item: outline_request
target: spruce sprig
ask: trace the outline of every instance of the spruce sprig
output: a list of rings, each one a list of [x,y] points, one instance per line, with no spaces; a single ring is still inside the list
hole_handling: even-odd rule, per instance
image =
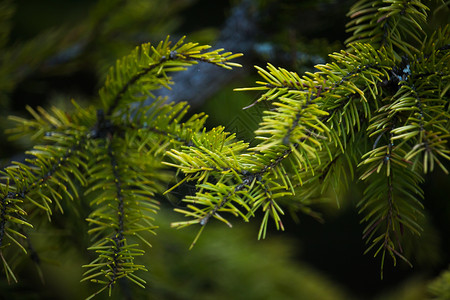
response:
[[[357,174],[366,187],[358,206],[363,222],[367,223],[362,235],[369,245],[367,251],[375,250],[375,256],[381,254],[381,276],[386,255],[409,262],[403,253],[402,242],[404,230],[420,236],[423,213],[421,182],[423,173],[433,171],[435,164],[447,172],[441,160],[450,160],[448,144],[450,124],[448,89],[449,42],[448,25],[440,28],[429,37],[426,33],[428,6],[420,1],[397,1],[360,1],[352,7],[349,14],[353,19],[348,26],[353,36],[347,40],[347,49],[330,55],[332,62],[316,66],[316,72],[306,72],[303,76],[269,64],[267,68],[255,67],[263,80],[257,82],[257,87],[237,89],[241,91],[254,90],[261,92],[260,98],[244,109],[248,109],[264,101],[270,103],[270,110],[266,110],[255,136],[261,141],[255,146],[228,157],[216,149],[215,160],[197,154],[201,147],[170,151],[169,155],[178,162],[173,165],[186,174],[189,180],[195,180],[198,192],[185,198],[188,207],[177,210],[189,217],[189,221],[173,223],[176,228],[196,224],[205,225],[212,216],[230,225],[225,213],[241,216],[245,222],[261,210],[263,215],[259,238],[264,237],[270,216],[278,229],[283,229],[281,218],[285,208],[292,210],[310,205],[325,198],[330,188],[337,195],[347,188]]]
[[[89,224],[92,244],[89,248],[96,256],[91,263],[84,265],[86,271],[82,280],[98,283],[101,287],[92,297],[105,290],[111,291],[118,281],[127,279],[142,287],[146,283],[138,273],[148,269],[136,261],[145,251],[143,245],[150,246],[150,236],[157,227],[153,221],[159,205],[155,195],[163,192],[165,184],[174,175],[161,163],[167,150],[191,144],[193,139],[203,127],[207,116],[203,114],[196,114],[185,120],[188,107],[186,103],[168,104],[161,98],[154,99],[144,107],[143,102],[157,88],[169,88],[172,83],[169,73],[183,70],[188,66],[201,62],[210,63],[228,69],[239,64],[229,61],[241,55],[218,50],[206,51],[209,47],[192,43],[185,43],[183,38],[173,45],[168,38],[154,47],[149,44],[140,45],[129,55],[118,61],[108,74],[104,87],[100,90],[99,103],[85,109],[73,101],[75,110],[72,114],[53,107],[49,110],[27,108],[34,120],[18,117],[9,118],[18,125],[9,131],[13,138],[28,136],[38,144],[29,153],[25,163],[14,163],[3,170],[0,186],[0,255],[8,280],[17,280],[8,261],[16,246],[27,252],[23,243],[28,239],[24,227],[33,228],[33,220],[29,216],[36,218],[40,215],[39,210],[45,212],[50,220],[56,208],[63,212],[61,200],[88,201],[91,211],[86,219]]]

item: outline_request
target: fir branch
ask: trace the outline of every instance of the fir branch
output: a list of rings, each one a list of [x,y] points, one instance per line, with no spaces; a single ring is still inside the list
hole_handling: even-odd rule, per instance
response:
[[[304,123],[309,124],[312,115],[316,114],[321,115],[325,114],[316,109],[308,114],[308,110],[316,106],[315,100],[322,96],[322,89],[326,92],[330,91],[329,86],[325,85],[326,81],[320,86],[312,84],[308,81],[308,86],[314,86],[318,91],[305,94],[299,94],[292,92],[296,90],[293,86],[300,86],[299,81],[287,80],[285,78],[296,78],[299,76],[294,73],[289,73],[283,69],[277,69],[270,65],[268,67],[269,71],[265,71],[259,67],[260,74],[269,81],[264,88],[272,87],[274,91],[267,92],[277,97],[281,103],[275,102],[276,110],[269,112],[269,115],[262,124],[266,126],[256,132],[263,133],[269,137],[253,150],[257,152],[248,155],[254,155],[257,160],[245,159],[245,163],[254,166],[246,168],[248,175],[241,175],[238,182],[242,182],[252,178],[259,178],[256,182],[262,182],[263,177],[268,177],[272,170],[274,175],[280,172],[280,179],[286,176],[282,162],[295,160],[292,164],[293,168],[303,167],[301,161],[305,160],[305,168],[310,164],[313,173],[319,167],[314,164],[314,168],[309,161],[308,156],[312,155],[307,151],[317,151],[312,148],[306,148],[305,142],[309,140],[314,140],[315,145],[320,145],[327,149],[329,141],[318,134],[326,128],[323,124],[329,121],[329,115],[319,117],[313,116],[321,125],[316,127],[304,128],[303,118],[309,120]],[[377,67],[373,68],[371,63],[366,66],[361,68],[357,66],[351,71],[338,80],[333,77],[331,88],[336,89],[356,75],[368,71],[373,71]],[[187,168],[183,167],[182,170],[187,173],[198,172],[191,164],[193,156],[181,156],[181,152],[175,152],[173,157],[189,167]],[[211,174],[223,171],[212,164],[204,167],[202,172],[188,178],[191,180],[198,178],[206,179]],[[232,191],[219,199],[206,216],[207,220],[218,210],[229,202]],[[293,191],[279,193],[276,195],[294,195],[292,182],[283,179],[283,185],[265,188],[265,190],[276,189],[283,187],[287,190],[290,189]],[[342,101],[339,105],[332,108],[332,113],[347,105],[346,101]],[[300,127],[304,131],[300,136],[297,132],[296,136],[291,138],[292,133]],[[273,204],[269,207],[275,207],[271,194],[267,192],[265,197]],[[279,130],[277,126],[276,120],[283,120],[284,124]],[[284,92],[288,91],[289,98],[281,96],[278,91]],[[237,188],[242,187],[238,184],[233,184],[233,188]],[[282,85],[272,86],[272,82],[280,83]],[[281,223],[277,220],[277,227],[282,228]],[[290,81],[291,87],[285,85],[284,84]],[[292,107],[298,107],[293,114]],[[292,153],[295,153],[295,158],[290,157]],[[264,146],[266,140],[269,144]],[[178,164],[173,166],[181,167]],[[289,105],[284,106],[284,102]],[[282,115],[278,119],[278,114]],[[270,156],[270,161],[266,158]],[[199,222],[203,223],[203,218]],[[263,228],[265,228],[265,224],[262,224]],[[225,169],[227,172],[230,168]],[[252,193],[249,189],[248,193]]]
[[[169,58],[165,57],[167,56],[162,56],[157,63],[150,65],[150,66],[143,69],[132,77],[125,83],[121,89],[114,97],[111,104],[108,109],[106,113],[106,117],[110,117],[119,104],[119,102],[123,96],[126,91],[140,79],[145,76],[150,72],[159,67],[164,63],[169,60],[174,60],[176,57],[176,55],[169,55]]]
[[[83,274],[83,281],[90,281],[104,285],[97,293],[106,289],[110,292],[120,278],[127,278],[139,286],[144,287],[145,281],[133,273],[140,271],[147,271],[146,267],[135,262],[135,257],[143,255],[144,251],[139,244],[132,242],[135,238],[150,246],[149,241],[141,234],[146,233],[152,233],[155,228],[148,213],[156,213],[157,202],[153,200],[159,176],[158,171],[152,164],[152,160],[148,158],[148,162],[142,162],[141,155],[136,160],[137,153],[133,155],[134,151],[134,143],[130,143],[127,131],[122,137],[111,125],[110,130],[96,140],[97,146],[93,155],[97,159],[90,162],[89,169],[90,177],[88,187],[85,193],[90,194],[100,190],[100,194],[95,194],[94,199],[91,203],[93,210],[87,219],[92,227],[88,232],[93,235],[94,244],[88,249],[96,252],[98,256],[90,263],[82,266],[89,269]],[[127,164],[122,161],[122,151],[128,151]],[[141,165],[136,164],[139,160]]]
[[[247,190],[252,187],[255,183],[260,183],[262,180],[262,176],[261,178],[262,173],[254,173],[244,170],[242,173],[242,183],[237,184],[232,192],[231,191],[218,202],[200,221],[199,223],[203,226],[206,225],[210,218],[216,214],[218,210],[222,209],[230,200],[231,202],[231,196],[237,194],[235,193],[241,192]],[[238,170],[234,170],[234,173],[237,173]],[[231,227],[231,224],[228,225]]]
[[[316,183],[326,179],[326,186],[336,184],[335,178],[347,167],[353,180],[353,171],[365,167],[360,179],[368,182],[365,195],[358,205],[364,221],[369,222],[363,233],[364,238],[372,242],[367,251],[378,245],[376,255],[383,250],[382,268],[386,252],[395,257],[408,261],[402,254],[401,237],[397,234],[406,228],[415,233],[420,233],[421,228],[417,220],[420,216],[421,203],[415,198],[423,193],[416,185],[422,180],[417,170],[410,170],[410,163],[405,157],[406,152],[417,150],[412,143],[407,143],[413,136],[408,123],[415,122],[411,117],[411,112],[419,111],[418,127],[420,136],[428,132],[422,129],[428,125],[423,117],[430,114],[431,126],[438,126],[444,133],[448,130],[441,125],[441,115],[436,116],[434,112],[442,112],[441,99],[429,100],[431,94],[442,94],[442,80],[435,80],[440,86],[434,86],[433,80],[424,96],[412,96],[405,92],[407,85],[411,89],[424,91],[423,86],[436,74],[446,74],[446,70],[434,71],[445,65],[445,57],[428,70],[415,69],[426,61],[414,58],[412,53],[419,53],[414,44],[399,45],[408,37],[420,43],[421,28],[425,9],[420,3],[412,8],[404,1],[393,1],[392,5],[379,2],[387,9],[380,9],[381,18],[376,19],[383,24],[380,28],[386,33],[386,42],[391,46],[382,47],[375,42],[364,44],[353,41],[348,42],[350,50],[332,54],[334,62],[316,67],[319,71],[301,76],[269,64],[266,69],[256,67],[264,81],[257,82],[258,87],[238,89],[263,91],[262,95],[246,109],[262,101],[271,101],[274,108],[267,112],[256,134],[263,141],[252,149],[232,158],[232,163],[243,167],[244,172],[233,171],[233,175],[217,167],[215,163],[205,164],[206,157],[196,156],[194,150],[176,152],[172,156],[180,164],[173,164],[187,174],[195,174],[187,178],[197,181],[198,194],[185,199],[189,204],[187,208],[177,210],[195,220],[173,224],[181,227],[199,223],[203,225],[220,210],[239,215],[239,209],[231,207],[232,203],[251,207],[248,217],[253,215],[259,207],[263,207],[264,216],[259,235],[264,237],[269,215],[275,220],[278,229],[282,229],[279,216],[282,212],[275,199],[287,196],[295,196],[297,186],[307,200],[318,190],[321,195],[327,188],[314,189]],[[435,147],[440,146],[439,155],[446,157],[446,134],[433,134]],[[249,179],[253,181],[246,191],[250,198],[235,197],[233,191]],[[368,141],[364,133],[367,129],[369,137],[376,136],[372,151],[368,151],[365,143],[355,146],[348,141]],[[417,85],[417,74],[424,74],[428,79]],[[215,189],[210,186],[217,180],[222,187]],[[360,164],[356,166],[360,152],[365,153]],[[296,176],[300,183],[294,186],[290,180]],[[399,28],[389,28],[393,19]],[[397,18],[403,11],[409,18]],[[428,59],[428,65],[435,62],[435,57]],[[400,21],[416,23],[410,27]],[[427,99],[427,104],[422,106],[422,97]],[[358,5],[365,5],[371,1],[361,1]],[[375,232],[383,232],[380,236],[374,237]],[[386,142],[385,146],[378,146],[380,141]],[[421,170],[421,164],[416,162],[416,168]],[[427,137],[426,149],[430,150]],[[394,12],[396,6],[403,8]],[[201,209],[193,205],[206,206]],[[371,23],[370,28],[379,26]],[[434,52],[436,47],[429,46]],[[348,185],[349,180],[343,176]]]
[[[233,54],[230,52],[222,53],[223,49],[220,49],[207,52],[208,46],[199,45],[196,43],[184,43],[184,36],[172,47],[168,36],[165,41],[161,42],[158,46],[154,47],[149,44],[144,44],[137,48],[128,56],[117,62],[116,67],[111,69],[108,75],[104,86],[100,91],[100,97],[104,104],[107,119],[114,113],[121,104],[129,104],[133,101],[142,100],[140,96],[146,94],[152,96],[151,91],[163,87],[170,88],[171,81],[166,73],[185,70],[185,68],[199,62],[205,62],[213,64],[217,66],[229,69],[233,67],[240,67],[240,65],[230,61],[242,55],[243,54]],[[138,82],[143,86],[136,87]]]
[[[271,170],[278,166],[281,163],[287,158],[289,157],[289,156],[293,151],[295,149],[299,146],[299,143],[294,143],[288,148],[283,151],[280,155],[275,157],[272,162],[268,164],[263,166],[260,170],[254,173],[255,176],[261,176]],[[304,140],[308,139],[306,137],[302,139]],[[302,140],[298,141],[302,143]]]
[[[85,143],[87,142],[87,138],[83,138],[77,141],[58,158],[53,156],[51,159],[52,163],[46,162],[39,147],[29,153],[37,157],[32,160],[28,160],[29,165],[17,163],[15,165],[8,167],[2,172],[8,183],[5,186],[8,191],[2,200],[2,208],[0,216],[0,247],[2,246],[2,242],[6,227],[7,216],[14,218],[7,213],[7,207],[13,203],[9,200],[22,200],[26,199],[31,200],[28,195],[45,186],[49,180],[51,185],[52,176],[62,168],[64,163],[68,162],[71,157],[80,149],[84,147]],[[40,205],[37,202],[31,201],[39,207],[44,208],[49,216],[52,214],[47,202],[51,199],[43,197],[44,202],[44,206]],[[25,221],[18,222],[18,223],[32,226]],[[9,182],[14,182],[14,188],[9,183]],[[16,214],[19,211],[14,210]],[[36,172],[39,168],[39,173]]]
[[[115,186],[116,190],[116,195],[118,202],[117,212],[117,216],[118,222],[117,220],[118,227],[116,230],[117,234],[116,234],[119,245],[123,239],[124,223],[124,198],[122,194],[122,181],[118,172],[119,166],[112,148],[112,141],[108,145],[107,153],[110,159],[111,168],[113,173]]]
[[[387,2],[383,2],[371,0],[363,0],[356,3],[350,10],[348,16],[353,19],[347,25],[349,32],[353,32],[352,36],[346,40],[346,44],[350,45],[355,42],[369,43],[380,48],[392,49],[397,59],[401,59],[399,53],[404,53],[413,58],[413,53],[419,52],[414,45],[420,42],[424,34],[423,27],[426,22],[428,7],[419,1],[413,1],[399,0]]]
[[[62,212],[62,208],[57,199],[62,197],[52,185],[57,187],[61,187],[65,194],[72,198],[66,187],[53,177],[57,172],[63,172],[64,165],[68,163],[71,164],[70,160],[85,144],[87,140],[85,132],[80,140],[73,139],[70,147],[63,153],[55,147],[54,151],[49,151],[51,146],[41,147],[37,146],[29,153],[34,155],[34,159],[28,159],[26,164],[17,163],[2,170],[6,183],[0,183],[3,195],[1,200],[0,219],[0,253],[8,281],[12,278],[17,281],[4,255],[4,251],[10,244],[4,244],[5,236],[25,253],[28,253],[25,247],[17,238],[27,240],[27,236],[21,228],[19,231],[13,229],[14,226],[25,227],[34,227],[31,223],[23,217],[31,208],[25,209],[21,207],[27,205],[45,210],[49,219],[52,212],[52,210],[49,204],[53,201],[50,197],[44,194],[43,189],[47,192]],[[39,258],[28,240],[28,249],[33,260],[38,264]],[[66,182],[70,182],[71,179],[65,173],[64,178]],[[82,175],[78,174],[76,177],[82,182],[83,180]],[[78,173],[75,166],[72,172],[74,174]],[[42,204],[37,202],[38,199],[42,200]],[[57,153],[61,154],[58,159]],[[64,135],[62,138],[67,139]],[[55,156],[48,155],[50,153]]]
[[[212,210],[211,210],[200,220],[199,224],[203,226],[205,226],[211,217],[212,216],[216,215],[217,211],[223,208],[230,200],[230,196],[234,193],[230,192],[227,195],[222,198],[220,202],[215,205]],[[234,188],[234,192],[237,192],[243,190],[245,186],[244,184],[239,184]],[[231,224],[228,225],[231,227]]]
[[[422,227],[416,222],[421,216],[422,205],[415,196],[422,196],[422,192],[418,184],[423,179],[408,168],[409,167],[402,158],[406,152],[401,145],[394,146],[394,133],[399,119],[393,118],[388,129],[389,135],[386,146],[377,147],[364,155],[365,159],[360,165],[368,165],[367,171],[361,177],[362,181],[371,178],[371,182],[364,191],[365,195],[358,204],[360,208],[359,213],[367,212],[362,221],[369,222],[363,232],[363,238],[372,244],[365,250],[365,254],[378,245],[373,256],[377,256],[381,251],[381,277],[383,278],[384,265],[386,252],[393,258],[395,266],[397,257],[403,260],[411,266],[410,262],[401,253],[403,252],[398,231],[402,236],[405,228],[419,235]],[[380,235],[374,236],[378,231],[384,232]],[[401,178],[397,176],[398,172],[402,174]]]
[[[118,172],[119,167],[112,148],[112,142],[110,142],[107,147],[107,153],[109,157],[112,170],[113,174],[116,191],[116,195],[118,203],[117,210],[117,220],[118,228],[116,228],[116,234],[113,236],[112,241],[114,245],[113,249],[112,260],[112,273],[110,276],[108,284],[107,283],[108,288],[114,284],[117,280],[120,266],[124,262],[119,258],[123,247],[124,247],[124,217],[125,213],[124,208],[124,199],[122,193],[122,181]]]

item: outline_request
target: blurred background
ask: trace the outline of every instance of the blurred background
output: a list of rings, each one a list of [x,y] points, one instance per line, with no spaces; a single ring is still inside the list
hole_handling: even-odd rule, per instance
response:
[[[243,0],[129,0],[71,0],[59,1],[13,0],[0,2],[0,167],[6,167],[11,160],[21,160],[25,150],[33,147],[27,140],[9,141],[3,132],[8,126],[7,115],[27,116],[25,106],[62,107],[71,110],[70,99],[86,104],[95,102],[107,70],[115,61],[143,42],[157,43],[169,34],[174,41],[185,35],[189,40],[245,54],[239,61],[244,67],[230,71],[201,65],[174,77],[176,85],[173,90],[159,92],[173,101],[189,101],[193,113],[203,111],[209,115],[207,126],[225,125],[228,131],[235,132],[239,138],[252,142],[253,132],[260,120],[262,108],[242,109],[258,98],[256,93],[233,92],[233,88],[253,86],[258,79],[254,65],[265,66],[267,62],[296,72],[313,71],[313,65],[328,62],[327,54],[342,49],[348,36],[345,30],[346,14],[353,1],[343,0]],[[361,197],[362,188],[356,183],[340,201],[339,209],[334,199],[314,208],[321,213],[323,223],[307,215],[285,216],[285,232],[271,231],[266,240],[257,241],[258,220],[245,224],[236,219],[232,229],[213,223],[209,224],[196,246],[190,252],[188,248],[196,234],[196,228],[176,230],[170,228],[170,222],[181,219],[172,210],[182,196],[182,190],[175,193],[170,201],[161,198],[162,208],[156,220],[160,228],[142,261],[150,270],[144,275],[148,283],[147,289],[137,289],[124,283],[114,290],[113,299],[427,299],[430,295],[426,287],[430,281],[447,268],[450,262],[450,179],[439,169],[426,177],[424,205],[428,219],[422,236],[405,245],[405,250],[413,265],[413,269],[401,262],[395,267],[387,259],[383,279],[380,279],[380,261],[370,254],[362,255],[366,248],[361,233],[363,229],[355,205]],[[79,281],[83,272],[81,265],[89,263],[87,227],[84,221],[88,211],[88,203],[66,203],[65,215],[55,215],[51,225],[44,219],[30,239],[42,262],[39,270],[29,261],[16,264],[19,283],[8,285],[4,277],[0,277],[0,299],[81,299],[93,293],[96,287]],[[96,299],[108,298],[106,293]]]

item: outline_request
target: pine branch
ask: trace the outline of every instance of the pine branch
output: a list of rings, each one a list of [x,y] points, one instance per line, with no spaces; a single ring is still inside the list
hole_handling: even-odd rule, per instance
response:
[[[257,81],[258,87],[238,89],[261,91],[261,95],[249,108],[262,101],[270,101],[272,108],[264,112],[263,120],[255,133],[261,142],[253,148],[226,155],[216,148],[213,158],[205,154],[207,146],[198,144],[168,153],[177,163],[169,163],[187,175],[186,180],[196,181],[197,193],[182,200],[188,203],[186,209],[175,209],[192,220],[174,223],[175,228],[197,224],[205,225],[212,216],[230,225],[230,222],[218,212],[225,212],[240,216],[246,221],[261,207],[264,215],[258,237],[264,237],[269,216],[273,218],[278,229],[283,229],[280,217],[283,211],[278,203],[288,206],[299,198],[303,203],[310,203],[316,197],[322,197],[328,187],[335,188],[339,185],[339,176],[347,171],[351,176],[343,176],[346,187],[357,171],[366,185],[365,195],[358,205],[364,221],[368,223],[363,235],[370,245],[366,252],[376,247],[375,255],[382,252],[382,272],[385,254],[408,261],[402,254],[401,237],[405,229],[417,234],[421,231],[420,221],[422,205],[419,198],[423,196],[419,184],[422,180],[421,173],[432,169],[435,162],[443,167],[438,157],[448,159],[448,107],[445,95],[448,89],[448,57],[446,47],[448,35],[442,34],[449,29],[440,30],[434,35],[439,36],[439,47],[423,38],[427,7],[418,1],[395,1],[388,2],[359,1],[350,13],[356,19],[349,23],[355,33],[348,41],[349,50],[331,54],[333,62],[316,66],[317,72],[300,75],[268,64],[267,69],[256,67],[263,81]],[[423,164],[418,158],[423,151]],[[240,194],[241,189],[245,189],[245,195]],[[317,187],[325,179],[323,187]],[[243,210],[248,212],[244,219]]]
[[[407,1],[401,0],[386,2],[382,2],[370,0],[364,0],[356,3],[349,11],[348,16],[353,19],[347,24],[348,32],[353,32],[352,36],[345,42],[349,45],[355,42],[364,43],[369,43],[378,48],[384,48],[389,49],[400,61],[402,53],[412,57],[414,53],[420,53],[416,46],[421,43],[424,32],[422,28],[426,23],[427,17],[428,6],[418,1]]]
[[[155,214],[159,204],[155,199],[155,193],[163,191],[163,182],[167,182],[172,174],[163,169],[161,162],[164,153],[169,149],[191,144],[194,137],[202,128],[206,118],[203,114],[194,115],[182,123],[188,107],[185,103],[171,104],[164,104],[164,99],[158,99],[146,108],[135,106],[135,101],[140,99],[139,94],[163,86],[168,87],[171,82],[166,72],[179,71],[190,65],[200,62],[206,62],[226,68],[238,65],[228,60],[241,55],[235,55],[217,50],[205,52],[208,47],[192,43],[183,44],[182,39],[171,48],[168,39],[155,48],[148,44],[140,46],[130,55],[118,62],[116,68],[112,68],[100,95],[106,109],[106,113],[98,109],[96,125],[91,131],[92,146],[90,150],[94,159],[89,159],[88,170],[89,174],[88,185],[85,195],[93,197],[91,205],[94,209],[87,220],[91,226],[89,233],[93,235],[94,245],[88,249],[96,252],[98,257],[84,267],[89,269],[84,273],[83,281],[89,280],[104,285],[96,294],[108,289],[110,293],[119,279],[125,278],[142,287],[146,282],[134,273],[147,270],[143,265],[136,264],[135,259],[145,252],[137,241],[150,245],[145,233],[153,233],[156,227],[150,214]]]
[[[140,249],[138,244],[129,244],[126,236],[136,235],[140,236],[139,232],[150,231],[155,227],[149,222],[151,218],[142,214],[143,207],[148,207],[149,211],[154,212],[156,206],[146,198],[154,195],[151,190],[133,188],[126,183],[124,175],[132,175],[119,163],[114,144],[114,137],[111,136],[108,141],[101,141],[107,143],[106,148],[100,157],[104,163],[108,165],[113,175],[110,179],[103,177],[105,170],[97,168],[96,174],[91,167],[91,176],[96,184],[87,191],[92,193],[100,183],[105,191],[94,202],[97,207],[86,220],[95,226],[89,232],[95,234],[94,239],[99,239],[89,250],[95,250],[99,255],[92,263],[83,266],[90,269],[85,272],[83,281],[88,280],[105,285],[100,291],[108,288],[110,295],[113,287],[120,278],[126,277],[142,287],[145,281],[133,273],[141,270],[146,271],[146,267],[134,263],[135,256],[143,255],[144,251]],[[130,198],[130,192],[134,193],[134,204],[125,204],[125,199]],[[105,201],[110,202],[108,206],[99,205]]]
[[[66,168],[70,169],[70,173],[74,175],[83,184],[84,178],[78,169],[78,160],[73,158],[86,143],[86,139],[77,140],[62,136],[55,138],[58,139],[64,139],[64,143],[58,147],[52,147],[48,145],[44,147],[35,146],[35,150],[28,152],[36,158],[27,160],[27,164],[16,163],[1,172],[5,181],[0,184],[1,188],[0,233],[0,252],[8,280],[12,279],[17,281],[13,272],[9,266],[3,252],[12,244],[4,244],[4,238],[7,237],[9,241],[16,245],[25,253],[27,253],[26,247],[18,240],[27,240],[27,236],[23,232],[23,227],[29,227],[33,228],[33,226],[25,217],[32,208],[29,207],[30,203],[35,208],[43,209],[46,212],[49,220],[53,210],[50,205],[53,201],[62,212],[62,208],[59,202],[63,197],[63,195],[72,199],[72,195],[61,181],[71,186],[74,193],[76,194],[76,189],[73,184],[70,177],[64,170]],[[31,255],[36,256],[36,252],[32,250]],[[67,148],[58,149],[65,144]],[[47,139],[55,139],[53,135]]]
[[[16,238],[25,240],[26,236],[10,226],[16,223],[20,226],[33,226],[23,217],[34,206],[44,210],[50,219],[55,204],[62,212],[61,199],[78,197],[78,188],[73,181],[74,177],[86,189],[85,194],[97,193],[98,188],[104,189],[103,193],[95,194],[91,204],[94,210],[88,219],[92,226],[90,232],[96,242],[90,249],[96,251],[99,257],[90,264],[83,280],[98,282],[104,285],[100,290],[111,289],[119,279],[125,277],[142,287],[145,282],[133,273],[137,271],[146,270],[144,266],[134,263],[135,257],[142,255],[143,251],[135,239],[150,245],[144,233],[153,233],[154,226],[148,213],[155,213],[158,203],[153,199],[156,192],[162,192],[163,184],[172,174],[162,169],[161,162],[164,151],[171,147],[178,147],[182,144],[189,144],[193,136],[202,128],[206,118],[203,114],[197,114],[182,123],[188,108],[185,104],[163,105],[164,99],[159,99],[145,109],[130,106],[145,90],[170,85],[170,80],[165,72],[180,71],[185,67],[200,62],[206,62],[226,68],[238,65],[228,60],[238,56],[217,50],[206,52],[207,47],[192,43],[184,44],[182,39],[171,48],[168,39],[155,48],[148,44],[139,47],[129,56],[118,62],[116,68],[112,68],[100,95],[105,109],[82,108],[74,102],[76,113],[69,114],[53,107],[50,113],[41,108],[27,108],[35,120],[10,117],[18,125],[9,132],[15,138],[30,136],[34,140],[43,144],[28,152],[35,158],[27,160],[26,164],[16,163],[3,171],[6,180],[2,185],[0,213],[0,251],[8,279],[16,279],[4,255],[5,237],[26,252],[26,248]],[[108,208],[105,203],[116,203],[115,209]],[[121,161],[123,156],[128,158],[127,163]],[[153,157],[142,162],[145,156]]]
[[[106,80],[105,85],[100,91],[100,98],[104,105],[107,117],[109,117],[118,109],[119,105],[129,105],[130,103],[144,100],[143,93],[152,97],[151,91],[163,87],[170,88],[171,81],[166,73],[185,70],[186,67],[200,62],[206,62],[224,68],[239,67],[240,65],[230,61],[235,58],[241,56],[241,54],[232,54],[231,52],[221,53],[223,49],[206,52],[209,46],[201,46],[196,43],[184,43],[184,37],[172,46],[168,36],[165,41],[161,42],[156,48],[149,44],[144,44],[137,48],[128,56],[118,61],[115,68],[111,68]]]

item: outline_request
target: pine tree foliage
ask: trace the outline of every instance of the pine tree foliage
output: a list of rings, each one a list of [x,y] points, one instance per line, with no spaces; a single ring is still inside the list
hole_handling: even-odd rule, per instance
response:
[[[363,0],[356,3],[350,10],[349,31],[354,34],[347,41],[347,49],[330,55],[332,61],[302,75],[268,64],[266,68],[256,67],[262,79],[257,87],[237,89],[259,91],[261,95],[249,108],[262,102],[268,103],[271,108],[265,112],[255,135],[260,142],[252,149],[221,129],[203,133],[203,140],[197,139],[193,146],[184,146],[179,150],[170,150],[169,154],[176,162],[171,164],[186,174],[185,180],[195,181],[197,189],[196,195],[185,196],[186,207],[178,210],[190,220],[173,223],[174,228],[196,224],[202,225],[199,234],[212,217],[232,226],[227,213],[247,220],[259,213],[263,214],[259,238],[265,237],[270,218],[278,229],[283,230],[282,216],[286,210],[302,210],[311,214],[310,203],[316,203],[331,193],[338,195],[357,179],[365,185],[364,194],[357,205],[365,227],[363,234],[368,246],[366,251],[381,257],[381,277],[386,255],[392,257],[394,263],[399,259],[409,262],[403,254],[402,243],[405,230],[420,236],[423,205],[421,201],[424,196],[420,184],[423,180],[423,174],[430,172],[437,166],[449,174],[442,161],[450,159],[449,139],[450,119],[449,100],[450,28],[447,24],[431,29],[428,21],[430,10],[427,2],[394,0],[390,1]],[[448,10],[447,4],[440,3],[440,9]]]
[[[142,44],[112,67],[100,92],[99,107],[82,108],[73,100],[74,114],[55,108],[48,110],[27,108],[34,119],[30,120],[19,117],[10,117],[18,125],[9,131],[13,138],[28,136],[36,143],[25,163],[16,162],[2,170],[0,217],[0,255],[8,281],[18,281],[8,260],[19,250],[33,257],[38,255],[27,250],[27,231],[34,227],[33,219],[45,212],[49,220],[56,210],[63,212],[62,201],[78,201],[82,199],[90,199],[91,212],[87,218],[92,245],[89,249],[96,255],[92,262],[83,266],[86,270],[83,280],[99,283],[103,286],[94,296],[104,290],[111,290],[118,280],[125,278],[143,287],[146,282],[137,274],[147,268],[134,260],[145,253],[145,245],[150,246],[149,235],[154,233],[155,226],[153,218],[159,207],[154,194],[163,192],[166,183],[172,175],[161,162],[165,151],[189,143],[193,136],[200,132],[206,118],[202,113],[184,120],[188,107],[185,103],[165,104],[165,99],[157,98],[149,105],[143,106],[143,100],[150,96],[152,90],[164,87],[169,88],[172,83],[169,73],[182,70],[199,62],[205,62],[226,68],[239,65],[230,61],[241,54],[225,53],[221,50],[206,51],[210,46],[202,46],[195,43],[185,43],[183,38],[173,45],[168,38],[155,47],[149,44]]]
[[[50,220],[57,211],[63,212],[64,202],[88,199],[91,211],[87,217],[93,261],[83,266],[86,270],[82,280],[100,284],[100,288],[92,297],[107,289],[109,293],[119,280],[126,279],[142,287],[146,282],[139,274],[148,268],[138,262],[156,229],[154,219],[159,206],[156,195],[165,191],[173,167],[182,174],[182,179],[165,193],[186,182],[195,182],[196,192],[183,198],[185,205],[174,209],[189,219],[171,224],[176,228],[197,225],[200,229],[194,243],[209,222],[216,219],[231,227],[233,217],[248,221],[257,216],[262,218],[258,238],[266,238],[269,222],[279,230],[284,230],[282,219],[286,213],[300,211],[319,218],[312,206],[333,194],[339,202],[339,195],[358,180],[366,188],[357,206],[365,227],[362,235],[367,242],[367,251],[381,257],[382,272],[386,255],[409,262],[402,252],[404,232],[420,235],[424,196],[420,186],[424,174],[434,171],[435,166],[448,173],[443,163],[450,159],[449,138],[450,125],[449,90],[449,60],[450,28],[447,24],[434,29],[429,23],[431,5],[420,1],[392,0],[388,1],[362,0],[350,9],[349,31],[354,34],[346,42],[347,49],[330,55],[331,63],[316,65],[316,71],[301,75],[269,64],[265,68],[255,67],[262,78],[255,87],[238,89],[259,91],[261,95],[248,109],[263,102],[269,105],[255,134],[258,144],[251,146],[221,126],[208,131],[204,127],[206,116],[200,113],[186,118],[188,107],[185,103],[167,104],[166,99],[154,98],[152,91],[172,86],[170,74],[203,61],[226,69],[240,65],[230,61],[241,55],[217,50],[209,51],[208,47],[180,40],[173,44],[167,39],[157,45],[143,44],[109,70],[104,86],[100,89],[98,102],[85,109],[73,100],[74,112],[68,113],[60,109],[27,108],[34,119],[11,117],[16,126],[8,132],[15,138],[29,136],[35,143],[25,162],[15,162],[1,171],[0,192],[0,257],[8,281],[17,281],[14,271],[18,257],[27,255],[38,265],[39,256],[30,245],[27,232],[37,229],[35,220],[44,215]],[[441,3],[440,9],[448,10],[448,4]]]

